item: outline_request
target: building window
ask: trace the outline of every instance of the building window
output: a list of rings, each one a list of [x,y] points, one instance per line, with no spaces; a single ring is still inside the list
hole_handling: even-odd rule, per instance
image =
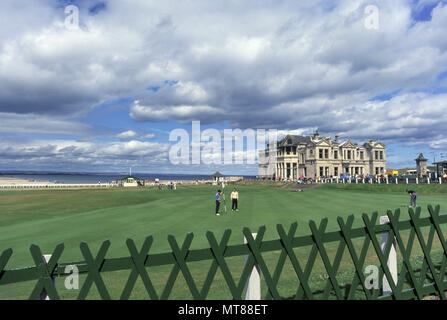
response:
[[[351,158],[351,150],[348,150],[347,153],[347,159],[350,160]]]
[[[384,157],[382,156],[384,156],[383,151],[380,151],[380,160],[383,160]]]
[[[360,153],[360,159],[363,160],[364,160],[364,153],[362,150]]]
[[[329,149],[325,149],[325,158],[328,159],[329,157]]]
[[[375,151],[375,160],[378,160],[379,158],[379,152],[377,151]]]
[[[338,167],[334,167],[334,175],[337,176],[338,176]]]
[[[288,139],[287,142],[287,144],[290,144],[288,145],[292,144],[292,140],[290,139]]]
[[[324,167],[320,167],[320,176],[323,176],[324,174]]]
[[[376,167],[375,170],[376,174],[379,174],[379,167]]]
[[[335,150],[334,153],[334,159],[338,159],[338,151]]]
[[[319,159],[323,159],[323,149],[319,149]]]

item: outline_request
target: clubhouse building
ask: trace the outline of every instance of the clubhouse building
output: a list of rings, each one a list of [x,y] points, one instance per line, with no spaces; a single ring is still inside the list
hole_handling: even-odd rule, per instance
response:
[[[385,175],[386,171],[386,146],[379,141],[370,140],[362,145],[353,142],[349,139],[343,142],[339,142],[339,137],[336,135],[334,140],[330,137],[324,137],[319,135],[317,130],[313,136],[295,135],[288,135],[277,143],[277,150],[271,150],[267,144],[267,149],[260,152],[260,157],[273,159],[274,167],[264,164],[259,164],[259,177],[262,179],[281,179],[296,180],[300,178],[337,177],[349,174],[350,176]]]

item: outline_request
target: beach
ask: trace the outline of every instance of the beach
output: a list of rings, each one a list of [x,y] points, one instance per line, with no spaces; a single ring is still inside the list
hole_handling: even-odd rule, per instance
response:
[[[10,190],[21,189],[25,190],[46,189],[64,189],[105,188],[118,187],[121,185],[117,181],[124,179],[127,175],[119,174],[60,174],[44,173],[40,174],[36,173],[32,174],[7,174],[0,174],[0,190]],[[145,186],[168,185],[174,182],[177,186],[184,185],[216,184],[211,176],[207,175],[187,175],[145,174],[138,174],[137,179],[141,181]],[[233,181],[236,178],[242,179],[242,177],[226,177],[229,179],[225,182]]]
[[[19,178],[11,176],[0,176],[0,185],[25,185],[40,184],[38,185],[44,184],[48,185],[55,184],[54,182],[44,181],[40,181],[24,179]]]

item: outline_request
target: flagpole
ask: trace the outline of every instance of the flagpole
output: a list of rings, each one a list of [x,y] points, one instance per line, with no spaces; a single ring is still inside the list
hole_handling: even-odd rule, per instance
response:
[[[224,208],[226,214],[227,212],[226,202],[225,191],[225,184],[223,180],[222,182],[223,197],[224,203]]]

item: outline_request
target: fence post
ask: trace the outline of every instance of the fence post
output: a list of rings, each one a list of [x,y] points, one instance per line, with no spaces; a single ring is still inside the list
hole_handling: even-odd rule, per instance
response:
[[[398,178],[395,178],[395,181],[397,185],[398,183]]]
[[[427,183],[430,184],[430,177],[427,178]]]
[[[406,182],[407,186],[409,184],[409,180],[410,179],[406,178]]]
[[[387,262],[388,267],[392,276],[394,283],[397,284],[398,274],[397,260],[396,247],[396,243],[394,238],[390,251]],[[392,291],[388,281],[384,274],[382,285],[383,291],[383,295],[387,295],[392,294]],[[388,232],[382,234],[382,240],[381,244],[382,252],[384,252],[386,244],[388,240],[389,234]],[[381,225],[385,224],[389,224],[389,220],[388,216],[380,216],[380,223]]]
[[[48,296],[46,291],[44,288],[42,292],[40,295],[40,300],[50,300],[49,296]],[[42,258],[45,264],[48,264],[49,260],[50,260],[52,255],[43,255]],[[54,278],[52,278],[54,286],[56,286],[56,279]]]
[[[246,289],[245,300],[261,300],[261,291],[260,270],[258,264],[255,263],[250,276],[247,282],[245,287]],[[252,233],[253,238],[256,239],[257,233]],[[245,258],[245,263],[246,263],[248,259],[248,255],[246,255]],[[244,236],[244,244],[246,244],[247,240]]]
[[[363,180],[363,184],[365,184],[365,179],[363,177],[362,182]]]
[[[443,178],[439,177],[439,184],[442,184],[442,179]]]
[[[419,184],[419,180],[417,176],[416,179],[416,184]]]
[[[387,176],[386,179],[386,184],[389,184],[389,180]]]

